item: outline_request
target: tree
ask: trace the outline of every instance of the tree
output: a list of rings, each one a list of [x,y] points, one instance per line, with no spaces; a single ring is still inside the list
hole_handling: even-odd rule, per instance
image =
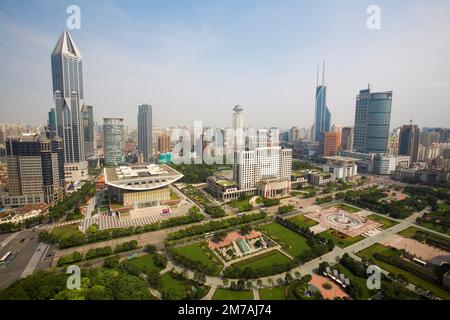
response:
[[[247,281],[246,284],[246,288],[250,290],[251,288],[252,290],[253,285],[254,284],[250,281]]]
[[[206,277],[204,273],[196,273],[198,272],[194,273],[194,278],[193,276],[194,281],[199,282],[197,283],[204,284],[206,281]]]
[[[325,262],[321,262],[319,265],[319,273],[323,274],[324,273],[326,272],[326,268],[329,267],[329,263],[324,261]]]
[[[223,285],[224,287],[228,287],[229,283],[229,280],[226,278],[224,278],[223,281]]]
[[[290,283],[293,279],[292,275],[288,272],[289,273],[286,273],[285,277],[285,281],[289,283],[289,281]]]
[[[119,257],[120,256],[117,255],[113,256],[105,258],[103,265],[103,267],[112,269],[116,269],[118,268],[120,263],[119,262]]]
[[[158,287],[159,283],[159,272],[157,271],[152,271],[147,274],[147,281],[149,285],[149,286],[154,288]]]
[[[147,244],[144,248],[144,252],[148,253],[149,254],[153,254],[157,252],[157,248],[153,245]]]
[[[240,232],[238,232],[242,235],[246,235],[250,233],[252,229],[250,225],[243,225],[242,227],[241,225]]]
[[[263,283],[261,279],[258,279],[256,283],[259,288],[260,286],[260,289],[263,285]]]
[[[239,279],[237,283],[237,286],[236,287],[238,291],[242,291],[245,290],[246,284],[244,280],[243,279]]]

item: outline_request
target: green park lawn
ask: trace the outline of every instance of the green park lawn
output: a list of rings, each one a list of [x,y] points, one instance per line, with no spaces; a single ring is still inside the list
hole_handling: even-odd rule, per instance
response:
[[[138,269],[142,272],[148,274],[155,271],[158,272],[162,270],[161,268],[156,266],[154,262],[153,257],[150,255],[144,255],[132,259],[127,262],[132,265]]]
[[[321,236],[327,239],[332,239],[336,245],[342,248],[344,248],[360,241],[365,238],[362,235],[354,237],[346,236],[342,234],[345,238],[342,239],[337,236],[339,232],[333,229],[329,229],[319,234]]]
[[[233,264],[233,266],[243,269],[247,267],[254,269],[256,269],[274,265],[275,264],[280,264],[288,262],[290,259],[285,255],[281,253],[277,250],[273,250],[244,260]]]
[[[335,207],[342,210],[346,211],[350,213],[355,213],[361,211],[361,210],[353,206],[347,204],[341,203],[342,204],[334,205],[334,207]]]
[[[450,240],[446,237],[431,233],[415,227],[410,227],[398,233],[401,236],[408,238],[415,238],[420,241],[424,242],[427,238],[439,240],[439,242],[440,242],[446,245],[446,247],[450,247]]]
[[[186,299],[186,293],[192,289],[192,282],[188,280],[184,279],[180,280],[172,276],[170,272],[165,272],[159,279],[159,283],[156,289],[160,292],[167,290],[171,292],[175,300],[181,300]],[[210,288],[206,286],[202,286],[201,293],[202,291],[202,296],[206,295]]]
[[[390,228],[393,226],[399,223],[395,221],[386,217],[381,216],[374,214],[370,214],[372,215],[367,216],[368,219],[373,221],[381,223],[383,225],[379,228],[386,229]]]
[[[159,290],[164,289],[170,290],[184,297],[186,286],[185,282],[176,279],[169,273],[171,272],[167,272],[162,275],[159,279],[159,283],[158,288]]]
[[[196,260],[205,265],[209,267],[214,267],[216,271],[216,275],[220,274],[220,273],[223,268],[223,264],[206,245],[206,243],[202,242],[198,242],[190,244],[184,246],[176,247],[175,250],[178,254],[188,257],[191,259]]]
[[[401,275],[405,277],[409,282],[417,286],[419,286],[429,291],[436,296],[446,300],[450,300],[450,292],[447,291],[415,275],[408,271],[378,260],[373,257],[374,253],[379,253],[392,256],[398,256],[398,250],[392,249],[378,243],[356,253],[360,257],[372,261],[380,267],[390,273],[397,275]]]
[[[229,202],[228,203],[229,206],[235,209],[239,209],[240,208],[244,205],[249,204],[251,197],[244,197],[242,198],[236,199]]]
[[[297,225],[304,228],[309,228],[318,224],[317,222],[309,218],[308,218],[304,215],[298,215],[294,217],[290,219],[288,219]]]
[[[212,300],[252,300],[254,299],[253,294],[253,292],[248,290],[244,291],[235,291],[227,289],[220,288],[215,291],[215,292],[212,298]]]
[[[298,256],[310,248],[308,245],[305,238],[298,234],[288,229],[277,223],[268,223],[257,228],[275,241],[281,244],[283,248],[286,252],[292,256]]]
[[[290,286],[285,285],[281,286],[261,289],[259,291],[259,295],[261,300],[286,300],[286,296],[285,293],[287,289]]]
[[[417,224],[425,228],[442,233],[447,235],[450,236],[450,228],[446,228],[446,227],[440,224],[435,223],[426,221],[423,221]]]

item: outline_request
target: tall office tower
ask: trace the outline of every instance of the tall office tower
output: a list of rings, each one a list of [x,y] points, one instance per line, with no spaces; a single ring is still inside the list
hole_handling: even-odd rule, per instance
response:
[[[163,133],[158,136],[158,152],[161,153],[165,153],[170,152],[170,136],[167,134]]]
[[[268,129],[259,129],[255,130],[252,130],[246,133],[248,135],[245,139],[245,149],[249,150],[253,150],[256,148],[263,147],[267,147],[271,143],[270,138],[270,133]]]
[[[82,57],[80,52],[73,41],[68,31],[64,30],[59,39],[51,55],[52,78],[56,133],[62,140],[64,152],[65,177],[67,181],[73,182],[88,179],[87,161],[85,161],[84,138],[84,134],[82,126],[82,115],[81,111],[84,104],[84,98],[82,68]]]
[[[330,130],[331,114],[328,107],[326,103],[326,92],[327,88],[325,85],[325,63],[323,63],[322,78],[322,82],[319,86],[319,66],[317,72],[316,90],[315,103],[315,110],[314,133],[314,139],[316,142],[323,143],[324,139],[324,132],[329,132]]]
[[[235,180],[241,190],[244,190],[254,188],[256,183],[262,181],[273,179],[281,179],[287,181],[291,181],[292,159],[292,149],[281,149],[281,147],[264,147],[249,151],[242,150],[238,153],[239,161],[237,167],[239,180]]]
[[[358,152],[367,153],[388,153],[390,119],[391,115],[392,97],[392,91],[387,92],[371,93],[370,88],[361,90],[356,99],[356,106],[355,117],[353,149]]]
[[[338,133],[342,132],[342,125],[338,123],[336,123],[332,125],[331,128],[331,132],[340,132]]]
[[[5,142],[5,136],[3,131],[0,127],[0,144],[4,144]]]
[[[143,157],[143,161],[147,163],[151,161],[153,157],[153,151],[152,120],[152,106],[145,104],[138,107],[138,150],[142,153]]]
[[[94,147],[95,143],[94,128],[93,107],[89,105],[84,105],[82,111],[83,125],[84,141],[85,151],[85,155],[86,159],[92,158],[94,155]]]
[[[7,164],[8,173],[9,195],[3,199],[3,204],[8,207],[17,207],[30,204],[47,203],[52,203],[62,198],[64,193],[64,156],[61,138],[50,139],[36,134],[19,137],[9,137],[6,142]]]
[[[300,138],[300,129],[299,131],[298,127],[295,126],[291,128],[289,132],[289,142],[294,142],[299,140]]]
[[[341,143],[341,149],[344,150],[350,150],[350,152],[353,148],[353,127],[344,127],[342,128]]]
[[[413,125],[412,122],[408,125],[404,125],[399,129],[398,155],[403,155],[410,156],[411,160],[411,163],[416,163],[418,160],[418,151],[420,143],[420,131],[417,125]]]
[[[233,129],[234,139],[232,147],[233,149],[233,159],[234,157],[233,166],[233,177],[234,181],[239,181],[239,175],[238,164],[239,160],[238,153],[239,151],[244,149],[245,145],[244,132],[244,120],[243,109],[240,105],[236,105],[233,109],[234,113],[233,114]]]
[[[430,143],[429,144],[436,142],[443,143],[445,143],[450,142],[450,129],[446,128],[423,128],[423,133],[425,137],[425,141]]]
[[[55,108],[51,108],[49,112],[48,113],[47,125],[48,133],[50,137],[55,137],[57,136],[56,127],[56,115]]]
[[[82,57],[66,28],[61,35],[51,55],[52,76],[54,100],[55,105],[57,134],[62,138],[63,142],[65,163],[78,163],[85,160],[84,147],[84,141],[81,112],[84,97],[82,73]]]
[[[280,152],[280,171],[279,178],[288,180],[290,181],[291,180],[292,172],[292,164],[293,150],[291,149],[281,149]]]
[[[341,133],[339,132],[328,132],[324,133],[324,151],[323,155],[326,156],[336,156],[340,148],[341,142]]]
[[[122,164],[123,162],[125,143],[125,133],[124,126],[122,118],[104,118],[103,130],[104,144],[104,154],[105,164],[114,166]]]
[[[233,126],[235,137],[234,145],[238,148],[243,146],[244,144],[244,131],[243,133],[244,125],[244,117],[243,113],[244,109],[239,105],[236,105],[233,109],[234,112],[233,117]]]

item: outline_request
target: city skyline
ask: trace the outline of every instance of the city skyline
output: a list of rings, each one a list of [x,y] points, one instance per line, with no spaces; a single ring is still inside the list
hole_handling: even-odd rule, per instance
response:
[[[317,62],[326,59],[328,100],[333,109],[333,122],[351,126],[354,118],[354,100],[359,90],[370,82],[377,91],[393,90],[391,129],[407,123],[411,119],[421,127],[447,127],[447,117],[432,117],[436,114],[445,112],[447,107],[448,63],[444,58],[449,52],[448,43],[438,42],[440,32],[449,23],[444,18],[450,10],[450,6],[441,2],[425,5],[421,2],[393,5],[381,2],[383,26],[378,32],[366,29],[366,5],[349,2],[340,11],[332,3],[322,8],[326,23],[323,27],[323,38],[315,39],[294,32],[295,28],[313,28],[316,24],[308,19],[294,19],[293,13],[287,13],[283,5],[277,6],[269,2],[249,5],[237,4],[233,8],[242,7],[242,12],[236,16],[238,24],[247,28],[242,36],[231,39],[237,31],[228,35],[222,23],[231,9],[209,4],[201,7],[190,4],[172,6],[168,14],[161,4],[137,4],[129,5],[106,2],[96,6],[81,1],[82,22],[81,29],[71,31],[75,42],[83,53],[86,92],[89,103],[95,106],[95,119],[98,124],[103,117],[123,117],[126,124],[136,126],[135,107],[147,101],[154,106],[155,125],[192,125],[194,120],[201,120],[207,125],[223,127],[229,125],[227,114],[230,107],[240,102],[247,111],[249,127],[310,127],[314,120],[314,70]],[[6,45],[1,51],[3,72],[0,81],[5,104],[15,110],[14,115],[2,107],[2,120],[10,122],[45,123],[45,110],[52,105],[48,72],[48,57],[45,62],[41,56],[47,57],[67,19],[66,3],[43,3],[25,2],[27,10],[11,12],[11,3],[5,2],[0,8],[2,30],[0,35]],[[415,37],[428,36],[420,41],[422,50],[408,50],[408,59],[399,56],[396,39],[404,39],[402,53],[417,43],[408,30],[409,21],[425,11],[435,14],[433,21],[422,17],[416,19]],[[347,41],[343,41],[337,54],[319,50],[330,39],[331,31],[343,17],[348,18],[347,25],[338,30],[334,44],[351,28],[356,28]],[[144,34],[150,39],[130,48],[126,59],[124,49],[110,50],[113,43],[111,36],[115,31],[118,41],[131,41]],[[267,48],[258,31],[266,31],[258,17],[280,22],[267,35],[268,39],[279,45],[279,49]],[[33,57],[33,74],[23,74],[16,61],[31,52]],[[122,28],[109,30],[111,20],[102,25],[93,21],[100,8]],[[144,24],[138,9],[160,12],[160,17],[151,25]],[[293,7],[299,10],[301,18],[307,11],[314,18],[319,6],[300,3]],[[194,11],[195,19],[183,20],[170,28],[171,19],[179,18],[181,9]],[[370,39],[357,45],[362,54],[348,54],[354,45],[349,44],[363,34]],[[406,77],[411,62],[420,68],[421,77]],[[385,49],[376,56],[366,56],[369,44]],[[154,41],[156,53],[144,56],[142,51],[148,47],[150,40]],[[37,18],[44,11],[52,22],[42,24]],[[308,45],[307,54],[303,57],[301,42],[307,40]],[[207,15],[209,11],[221,17],[216,23]],[[237,56],[232,54],[233,45],[239,45],[241,54]],[[16,95],[20,82],[20,89],[27,88],[28,95]],[[401,22],[393,23],[393,17],[403,11]],[[34,50],[18,50],[13,56],[12,51],[26,45]],[[432,51],[433,59],[424,60],[427,51]],[[253,18],[251,26],[244,21],[248,16]],[[174,49],[185,43],[181,54]],[[217,76],[204,72],[207,67],[211,69]],[[255,39],[254,43],[242,46],[249,39]],[[103,54],[107,48],[110,57],[106,60]],[[18,22],[23,22],[23,29],[16,29]],[[330,21],[332,10],[338,18]],[[206,62],[199,64],[199,58],[203,56]],[[195,74],[201,76],[200,82],[196,82]],[[105,36],[100,41],[95,34]],[[173,119],[174,112],[181,117]],[[166,53],[167,60],[161,58]]]

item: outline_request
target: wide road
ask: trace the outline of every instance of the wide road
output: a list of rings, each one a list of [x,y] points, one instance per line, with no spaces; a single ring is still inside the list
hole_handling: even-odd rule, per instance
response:
[[[0,289],[5,288],[20,278],[28,264],[31,258],[34,254],[39,246],[38,233],[32,230],[19,231],[5,246],[0,246],[0,256],[2,256],[8,252],[11,251],[15,253],[14,259],[6,266],[0,266]]]

